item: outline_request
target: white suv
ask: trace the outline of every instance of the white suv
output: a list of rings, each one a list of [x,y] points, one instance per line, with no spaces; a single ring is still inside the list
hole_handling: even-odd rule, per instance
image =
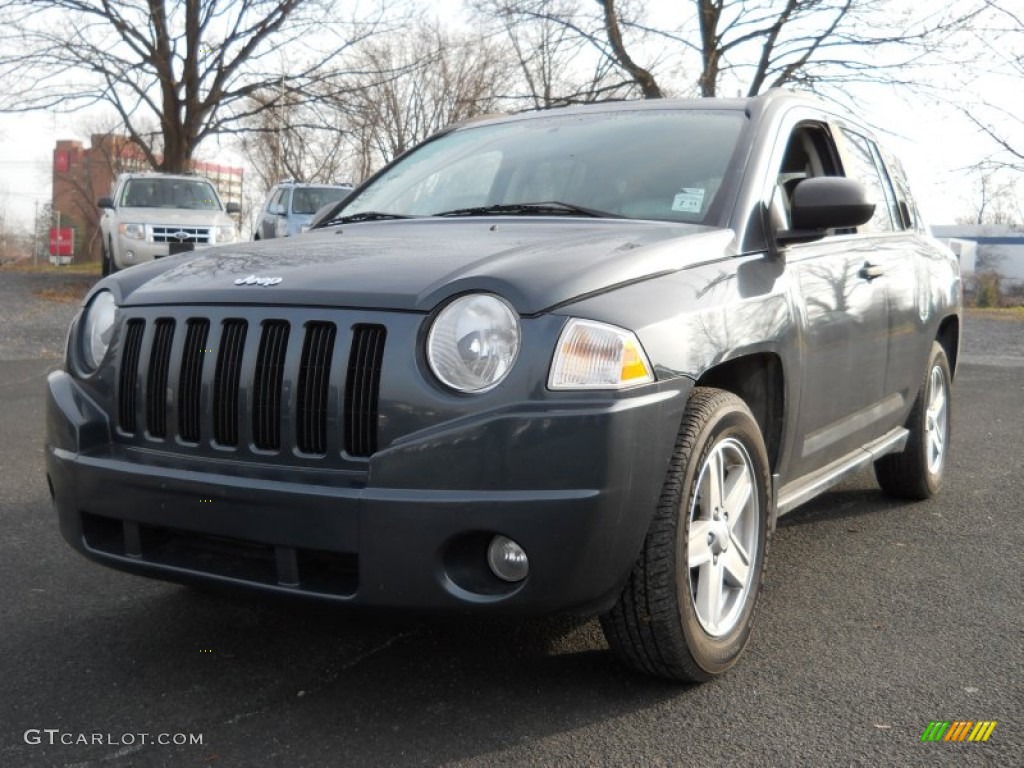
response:
[[[230,215],[239,213],[240,205],[234,202],[224,205],[214,187],[207,179],[190,175],[175,175],[151,172],[119,175],[112,197],[101,197],[97,204],[104,211],[100,224],[102,239],[104,275],[156,258],[209,245],[234,242],[238,239],[237,225]]]

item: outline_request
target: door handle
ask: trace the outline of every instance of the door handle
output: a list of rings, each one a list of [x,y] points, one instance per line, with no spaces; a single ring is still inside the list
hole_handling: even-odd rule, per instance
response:
[[[883,275],[885,271],[883,267],[878,265],[874,265],[869,262],[865,262],[865,263],[858,273],[859,276],[870,281]]]

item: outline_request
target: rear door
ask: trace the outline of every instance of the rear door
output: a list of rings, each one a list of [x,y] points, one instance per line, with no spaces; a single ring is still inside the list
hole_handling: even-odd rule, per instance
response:
[[[900,406],[878,424],[879,431],[886,431],[903,423],[921,383],[930,347],[922,338],[927,318],[922,311],[930,306],[930,298],[922,293],[931,282],[918,273],[930,253],[923,245],[914,205],[901,170],[894,160],[891,165],[885,163],[877,144],[866,133],[841,123],[837,128],[839,148],[847,174],[861,182],[877,200],[873,231],[867,239],[872,251],[866,255],[865,264],[871,263],[876,287],[885,290],[888,322],[886,368],[883,390],[886,400]],[[893,184],[894,178],[900,178],[900,184]]]

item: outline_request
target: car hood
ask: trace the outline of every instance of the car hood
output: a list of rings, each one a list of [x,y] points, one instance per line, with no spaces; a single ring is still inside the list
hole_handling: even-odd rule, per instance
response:
[[[733,232],[692,225],[645,221],[491,217],[486,218],[397,220],[358,223],[289,238],[231,245],[165,258],[118,273],[114,278],[123,305],[260,303],[430,311],[449,296],[470,291],[490,291],[507,298],[522,315],[534,314],[578,298],[730,255]]]
[[[117,214],[120,221],[128,223],[135,222],[161,226],[177,224],[188,226],[208,226],[233,223],[230,217],[222,211],[216,210],[199,210],[155,207],[123,207],[118,209]]]

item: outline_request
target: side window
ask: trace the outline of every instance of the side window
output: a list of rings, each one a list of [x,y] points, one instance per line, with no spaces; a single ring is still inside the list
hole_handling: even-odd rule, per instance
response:
[[[807,178],[839,175],[834,145],[826,127],[817,123],[802,123],[795,128],[789,138],[776,179],[776,186],[772,193],[771,214],[778,229],[790,229],[790,206],[793,190],[800,181]]]
[[[275,206],[282,203],[282,199],[284,195],[285,189],[282,188],[277,190],[277,192],[273,194],[268,205],[268,211],[273,211]]]
[[[883,150],[882,155],[896,194],[897,214],[897,221],[901,221],[904,229],[921,231],[923,227],[916,203],[911,192],[905,172],[899,161],[893,156]]]
[[[859,233],[890,232],[895,230],[893,211],[895,204],[893,192],[888,184],[888,179],[883,177],[876,161],[877,151],[869,139],[842,127],[841,132],[846,141],[844,159],[845,175],[859,182],[864,186],[869,198],[876,206],[873,218],[857,229]]]

